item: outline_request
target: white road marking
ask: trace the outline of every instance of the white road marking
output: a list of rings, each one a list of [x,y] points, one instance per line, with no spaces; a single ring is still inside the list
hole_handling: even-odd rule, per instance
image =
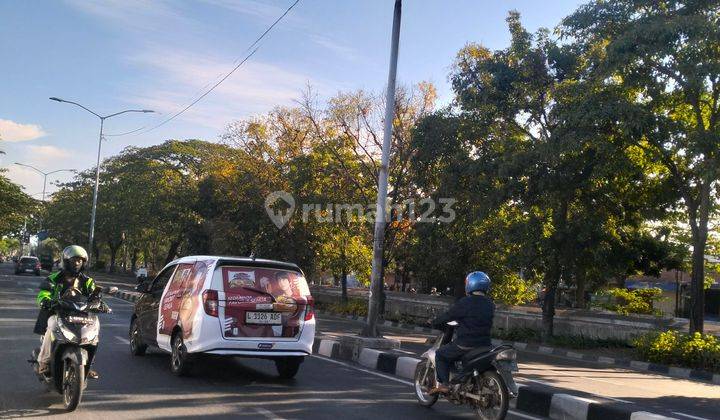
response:
[[[324,357],[315,355],[309,355],[311,357],[344,366],[349,368],[367,373],[373,375],[381,377],[410,386],[415,386],[412,382],[404,380],[388,375],[358,367],[354,365]],[[519,417],[525,418],[531,420],[543,420],[542,418],[529,415],[510,409],[508,412]]]
[[[128,339],[119,336],[115,336],[116,339],[124,344],[129,345],[130,343]]]
[[[274,413],[266,409],[257,407],[252,408],[259,414],[263,415],[264,416],[269,419],[278,420],[284,420],[283,418],[278,416]]]
[[[412,382],[400,379],[392,376],[362,368],[343,362],[316,355],[309,356],[315,358],[322,360],[340,365],[360,371],[377,376],[381,377],[411,386],[413,386]]]
[[[679,412],[672,412],[673,414],[688,418],[696,420],[710,420],[705,418],[686,414]]]

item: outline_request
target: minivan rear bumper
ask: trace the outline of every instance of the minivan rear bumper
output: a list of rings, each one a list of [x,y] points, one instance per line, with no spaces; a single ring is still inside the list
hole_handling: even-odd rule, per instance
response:
[[[255,357],[278,356],[301,356],[312,354],[312,348],[315,335],[315,318],[305,321],[298,339],[266,337],[228,338],[223,338],[217,318],[204,317],[203,323],[199,337],[194,340],[186,340],[185,345],[189,353],[203,353]]]
[[[297,356],[306,356],[311,354],[303,351],[286,351],[282,350],[278,351],[253,351],[230,349],[214,349],[212,350],[204,351],[205,354],[234,356],[257,357],[274,357]]]

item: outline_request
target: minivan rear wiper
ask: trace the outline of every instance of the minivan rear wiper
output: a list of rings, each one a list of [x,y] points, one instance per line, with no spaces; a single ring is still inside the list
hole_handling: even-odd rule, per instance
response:
[[[242,289],[244,289],[252,291],[269,296],[270,297],[271,297],[273,303],[277,302],[276,301],[275,297],[270,293],[264,290],[249,286],[241,286]]]

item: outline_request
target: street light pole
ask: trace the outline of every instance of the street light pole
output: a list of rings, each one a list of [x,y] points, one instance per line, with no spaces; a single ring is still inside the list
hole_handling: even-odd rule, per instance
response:
[[[104,116],[100,115],[86,107],[78,103],[61,99],[56,97],[50,97],[49,99],[57,102],[73,104],[91,113],[100,119],[100,127],[96,168],[96,174],[94,188],[89,237],[88,252],[88,265],[91,265],[91,257],[93,254],[94,233],[96,214],[99,183],[100,163],[101,150],[103,135],[104,121],[110,118],[121,114],[133,112],[144,113],[152,113],[155,111],[144,109],[142,110],[130,109]]]
[[[97,202],[99,183],[100,164],[101,148],[103,137],[103,132],[104,122],[105,118],[100,117],[101,122],[100,127],[100,131],[98,145],[98,150],[96,168],[96,173],[91,214],[91,221],[89,237],[88,258],[88,266],[90,263],[90,257],[93,253],[94,232],[95,226]]]
[[[371,276],[371,287],[368,308],[367,323],[360,335],[368,337],[378,337],[377,323],[380,307],[380,296],[383,292],[383,250],[385,234],[389,160],[395,104],[395,85],[398,55],[402,0],[395,0],[392,31],[390,64],[386,97],[386,110],[385,115],[381,163],[379,170],[378,189],[374,235],[372,271]]]
[[[44,178],[42,196],[42,200],[44,203],[46,196],[46,184],[48,175],[50,175],[59,172],[67,171],[72,172],[76,171],[73,169],[61,169],[49,172],[45,172],[38,169],[30,165],[14,162],[17,165],[30,168],[41,174]]]

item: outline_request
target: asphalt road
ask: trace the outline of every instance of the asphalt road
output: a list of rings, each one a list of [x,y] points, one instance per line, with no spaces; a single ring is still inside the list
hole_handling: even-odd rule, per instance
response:
[[[518,382],[538,387],[561,388],[562,392],[596,399],[601,402],[613,405],[635,404],[638,411],[644,410],[680,419],[709,420],[720,419],[720,386],[630,370],[614,368],[557,356],[525,352],[520,352],[518,358],[520,372],[515,375]],[[402,340],[401,350],[416,358],[430,346],[424,343],[430,335],[421,333],[411,333],[386,327],[383,332],[385,336]],[[321,316],[318,324],[320,333],[330,337],[356,332],[360,330],[361,322],[328,316]]]
[[[411,388],[407,382],[320,357],[308,357],[295,380],[280,380],[271,361],[248,359],[222,358],[202,360],[195,366],[192,377],[176,378],[169,371],[169,356],[158,352],[152,352],[143,357],[133,357],[129,352],[127,341],[128,322],[132,309],[131,304],[115,298],[107,298],[114,313],[101,316],[101,341],[95,366],[102,378],[90,382],[78,410],[71,414],[63,412],[60,394],[45,391],[26,361],[32,349],[39,345],[39,336],[32,334],[37,311],[34,301],[40,278],[32,275],[13,276],[11,263],[0,264],[0,362],[0,418],[40,417],[84,419],[107,418],[197,418],[340,419],[437,419],[474,418],[469,409],[441,401],[429,410],[416,404]],[[513,413],[507,417],[512,420],[537,418]]]

